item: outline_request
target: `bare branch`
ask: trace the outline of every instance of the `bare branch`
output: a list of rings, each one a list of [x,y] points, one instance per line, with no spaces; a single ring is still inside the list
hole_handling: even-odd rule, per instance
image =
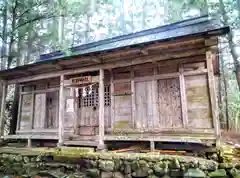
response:
[[[17,25],[12,31],[13,32],[19,28],[30,23],[33,23],[40,20],[54,18],[52,17],[57,17],[53,15],[49,16],[46,16],[44,15],[42,16],[38,16],[32,19],[26,21],[22,23]]]

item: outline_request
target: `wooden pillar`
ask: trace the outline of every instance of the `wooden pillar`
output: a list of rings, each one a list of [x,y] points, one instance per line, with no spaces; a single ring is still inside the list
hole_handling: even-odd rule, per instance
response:
[[[31,137],[28,137],[27,143],[27,147],[30,148],[32,147],[32,142]]]
[[[188,116],[187,103],[186,90],[185,81],[184,74],[183,76],[184,70],[182,65],[181,63],[179,69],[180,75],[179,75],[180,91],[181,107],[182,118],[183,122],[183,127],[186,128],[188,127]]]
[[[60,82],[59,99],[59,128],[58,133],[59,137],[58,140],[58,144],[59,146],[63,145],[64,137],[64,121],[65,105],[64,88],[64,75],[61,75],[60,78]]]
[[[211,51],[207,51],[206,54],[207,69],[208,73],[208,82],[210,97],[211,104],[211,108],[213,120],[213,125],[215,130],[215,134],[217,141],[216,139],[216,144],[218,147],[220,139],[220,134],[219,117],[218,113],[217,96],[216,85],[214,76],[213,65],[213,60],[215,59],[216,55]]]
[[[158,106],[159,108],[158,101],[158,81],[157,79],[153,79],[152,82],[152,91],[153,107],[153,120],[152,125],[153,123],[153,128],[159,128],[159,111]],[[154,67],[154,75],[157,75],[158,73],[158,68],[156,67]]]
[[[35,103],[35,98],[34,87],[32,87],[32,92],[31,96],[32,94],[31,99],[31,119],[30,117],[31,121],[31,128],[29,129],[33,129],[34,121],[34,117]]]
[[[153,152],[155,151],[155,143],[152,139],[150,142],[150,151]]]
[[[113,79],[114,81],[112,69],[110,72],[111,77],[110,82],[110,88],[111,86],[110,91],[111,96],[110,94],[111,100],[111,128],[113,131],[114,127],[115,115],[115,102],[114,98],[115,100],[114,95],[114,86]]]
[[[135,128],[136,126],[136,97],[135,92],[136,94],[135,88],[134,73],[133,69],[131,69],[131,99],[132,103],[131,101],[132,107],[132,127]]]
[[[21,84],[19,87],[20,92],[19,90],[19,98],[18,113],[17,128],[16,130],[20,130],[21,115],[22,103],[22,97],[23,99],[22,90],[23,86]]]
[[[76,97],[77,93],[76,94],[76,89],[75,88],[71,88],[73,89],[74,105],[74,133],[77,134],[78,132],[78,123],[79,125],[78,118],[78,97]]]
[[[99,74],[100,72],[99,77],[99,138],[98,149],[104,149],[104,120],[104,69],[100,69]]]
[[[7,89],[7,85],[6,81],[2,81],[2,97],[1,104],[0,119],[0,136],[3,136],[4,135],[4,131],[5,115],[6,101]]]

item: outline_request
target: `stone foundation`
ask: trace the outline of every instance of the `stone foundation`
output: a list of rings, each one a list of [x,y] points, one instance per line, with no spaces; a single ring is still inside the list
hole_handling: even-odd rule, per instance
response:
[[[0,169],[1,177],[8,175],[10,177],[18,176],[27,178],[33,177],[64,178],[135,178],[156,178],[160,177],[169,178],[176,178],[180,177],[189,178],[204,178],[208,177],[213,178],[240,178],[240,165],[234,165],[230,163],[218,163],[214,161],[200,158],[183,156],[176,156],[153,154],[131,153],[100,153],[85,149],[81,150],[72,149],[62,150],[47,150],[42,151],[37,150],[33,151],[15,149],[15,151],[5,149],[5,151],[0,151],[0,160],[1,158]]]

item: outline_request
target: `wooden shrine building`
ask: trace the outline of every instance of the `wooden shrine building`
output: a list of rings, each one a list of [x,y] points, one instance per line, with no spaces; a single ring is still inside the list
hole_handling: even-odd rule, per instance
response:
[[[229,32],[229,27],[221,26],[218,20],[205,16],[179,22],[172,24],[112,38],[71,48],[72,56],[67,56],[61,51],[41,55],[39,60],[35,63],[6,70],[0,72],[0,76],[4,87],[0,116],[1,120],[0,124],[2,129],[4,121],[6,90],[7,86],[13,84],[20,84],[20,95],[16,135],[4,135],[5,139],[44,139],[54,140],[63,145],[81,145],[102,147],[106,141],[148,141],[152,146],[156,142],[186,142],[215,144],[220,138],[220,134],[217,100],[217,78],[219,74],[218,45],[219,37]]]

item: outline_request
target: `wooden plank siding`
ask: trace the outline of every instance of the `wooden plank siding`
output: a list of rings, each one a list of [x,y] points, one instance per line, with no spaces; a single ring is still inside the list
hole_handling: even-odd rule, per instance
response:
[[[68,79],[72,77],[91,75],[98,76],[101,72],[100,83],[93,84],[92,93],[83,97],[83,88],[79,87],[79,97],[76,96],[76,89],[64,87],[62,81],[56,80],[47,84],[41,80],[36,86],[36,90],[31,93],[28,91],[22,91],[22,100],[20,130],[30,127],[28,122],[23,120],[23,116],[27,116],[31,117],[31,101],[29,106],[24,105],[25,97],[33,93],[35,98],[34,108],[38,108],[34,113],[33,129],[40,128],[47,129],[59,127],[59,136],[61,143],[64,139],[69,140],[64,134],[64,130],[69,130],[69,135],[73,135],[81,141],[87,140],[96,141],[100,144],[103,144],[105,140],[117,139],[116,134],[124,135],[124,131],[128,134],[132,134],[132,138],[137,138],[137,135],[144,132],[146,133],[146,140],[155,141],[161,140],[160,135],[163,133],[171,132],[166,138],[174,132],[175,136],[179,134],[179,136],[190,133],[200,133],[204,131],[209,132],[209,138],[212,138],[212,132],[215,127],[216,135],[218,134],[216,118],[217,109],[214,103],[216,101],[214,92],[216,92],[212,83],[214,76],[214,66],[217,62],[214,60],[214,56],[208,52],[206,57],[208,46],[204,44],[204,39],[200,38],[199,39],[182,41],[177,43],[156,44],[146,47],[147,51],[144,55],[113,61],[111,57],[106,57],[103,63],[88,67],[71,70],[64,70],[55,74],[57,75],[61,74],[61,78]],[[67,111],[66,105],[68,101],[72,101],[73,106],[73,110]],[[36,80],[42,78],[44,74],[35,77]],[[51,104],[47,103],[47,98],[51,98]],[[120,59],[122,53],[115,56]],[[156,49],[161,49],[159,54]],[[56,75],[52,74],[48,77],[52,77]],[[31,78],[22,81],[33,80]],[[151,137],[147,138],[148,133]],[[157,135],[156,139],[152,138]]]
[[[25,83],[20,86],[20,101],[19,106],[18,125],[17,129],[19,133],[20,132],[26,130],[26,131],[40,129],[58,129],[58,96],[59,84],[59,80],[57,79],[50,80],[46,79],[46,80],[37,81],[33,82]]]

